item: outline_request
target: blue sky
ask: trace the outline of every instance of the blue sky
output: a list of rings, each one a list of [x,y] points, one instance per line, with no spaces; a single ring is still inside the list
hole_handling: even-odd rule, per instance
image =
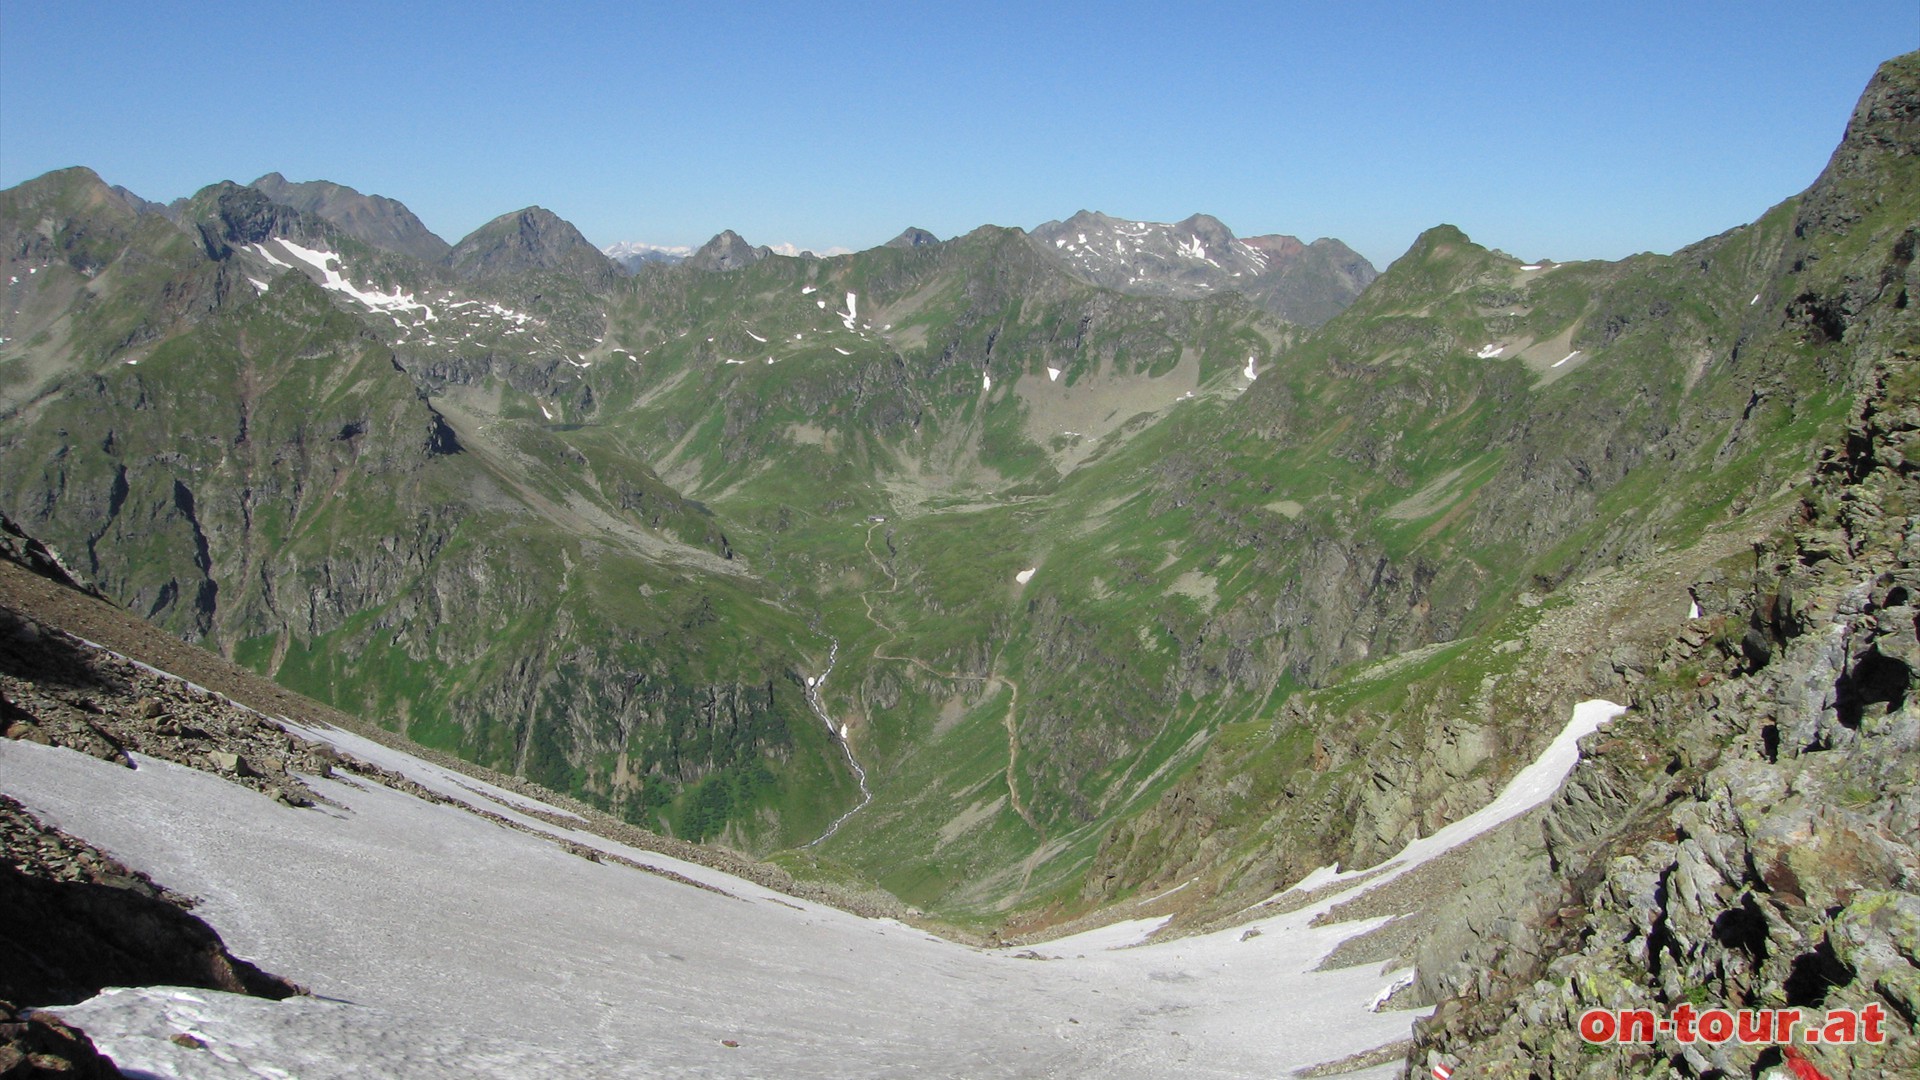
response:
[[[1445,221],[1523,258],[1608,258],[1673,248],[1749,220],[1812,181],[1839,138],[1852,105],[1879,61],[1920,46],[1920,3],[1481,3],[745,4],[107,3],[0,0],[0,187],[75,163],[161,202],[225,178],[243,182],[274,169],[296,180],[323,178],[400,199],[451,241],[498,214],[539,203],[575,222],[591,240],[695,244],[728,227],[756,242],[865,248],[915,224],[947,237],[985,223],[1029,227],[1083,208],[1156,221],[1212,212],[1241,234],[1337,235],[1384,267],[1423,229]]]

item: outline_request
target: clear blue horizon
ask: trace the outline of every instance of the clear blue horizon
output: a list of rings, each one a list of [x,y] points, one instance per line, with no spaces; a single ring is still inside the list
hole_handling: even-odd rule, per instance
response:
[[[1670,250],[1751,220],[1815,179],[1878,63],[1920,46],[1920,3],[1877,0],[1807,9],[1795,4],[1212,4],[1177,10],[1161,4],[563,4],[537,9],[505,4],[38,4],[0,0],[0,188],[75,164],[157,202],[276,171],[293,180],[326,179],[400,200],[451,242],[502,213],[541,204],[573,222],[591,241],[697,245],[727,227],[758,243],[862,250],[916,225],[947,237],[987,224],[1029,227],[1085,209],[1159,222],[1209,212],[1239,233],[1338,237],[1384,268],[1424,229],[1446,222],[1519,257],[1571,260]]]

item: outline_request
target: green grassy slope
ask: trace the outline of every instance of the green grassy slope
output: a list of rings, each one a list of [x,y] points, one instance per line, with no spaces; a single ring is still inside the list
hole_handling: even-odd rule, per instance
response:
[[[1069,911],[1151,880],[1182,833],[1155,814],[1199,777],[1248,776],[1243,815],[1271,814],[1273,792],[1311,787],[1314,806],[1341,806],[1367,770],[1329,772],[1303,717],[1382,735],[1427,722],[1517,661],[1497,650],[1564,587],[1720,539],[1742,516],[1782,507],[1844,412],[1834,352],[1818,333],[1828,294],[1789,282],[1798,204],[1666,258],[1527,267],[1444,226],[1428,232],[1349,309],[1309,334],[1230,296],[1191,302],[1120,296],[1069,278],[1010,229],[824,260],[771,257],[726,274],[663,266],[611,285],[546,270],[463,284],[231,185],[201,193],[185,230],[104,199],[96,179],[50,176],[8,193],[0,221],[24,239],[47,217],[69,223],[33,251],[48,267],[13,317],[33,341],[0,346],[8,511],[86,559],[108,588],[156,618],[324,699],[372,713],[428,742],[588,797],[653,825],[766,850],[807,842],[858,798],[839,749],[805,703],[805,679],[837,657],[822,699],[870,774],[874,802],[807,857],[958,917],[995,921],[1014,908]],[[434,315],[374,313],[287,270],[258,291],[259,245],[280,235],[333,253],[364,288],[414,290]],[[1402,693],[1349,694],[1362,664],[1437,643]],[[1433,805],[1378,808],[1329,844],[1378,845],[1419,828]],[[1493,715],[1487,746],[1524,753],[1539,718]],[[1861,257],[1844,234],[1827,266]],[[1489,758],[1462,768],[1490,784]]]

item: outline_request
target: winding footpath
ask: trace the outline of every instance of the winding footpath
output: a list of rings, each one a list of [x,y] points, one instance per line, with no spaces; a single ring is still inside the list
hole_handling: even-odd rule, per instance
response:
[[[916,657],[893,655],[882,651],[898,638],[898,632],[876,614],[870,593],[860,592],[867,619],[887,636],[871,651],[875,660],[908,664],[933,677],[945,680],[1006,686],[1011,696],[1002,722],[1008,738],[1008,759],[1004,774],[1010,806],[1028,826],[1044,838],[1045,831],[1021,797],[1017,782],[1017,768],[1020,750],[1016,723],[1020,689],[1015,680],[993,673],[984,675],[940,671]],[[812,848],[832,837],[846,821],[870,804],[873,798],[866,771],[854,752],[847,728],[834,722],[824,704],[820,693],[837,662],[839,640],[832,638],[827,667],[818,677],[809,677],[805,696],[811,709],[842,748],[857,779],[861,797],[858,803],[832,822],[824,832],[804,846]],[[874,553],[870,542],[878,523],[869,524],[863,546],[870,559],[890,581],[886,596],[896,593],[901,582],[889,565]]]
[[[985,675],[939,671],[916,657],[887,654],[881,651],[898,638],[898,632],[875,614],[871,598],[865,591],[861,596],[868,620],[888,635],[872,651],[873,659],[908,664],[931,676],[944,680],[1004,685],[1010,690],[1009,706],[1002,720],[1008,739],[1008,761],[1005,772],[1009,804],[1028,826],[1044,838],[1045,832],[1020,796],[1017,783],[1017,764],[1020,750],[1016,722],[1020,688],[1015,680],[990,672]],[[885,594],[894,595],[899,587],[899,579],[887,562],[881,561],[871,548],[872,535],[879,523],[868,526],[864,547],[869,557],[891,582]]]

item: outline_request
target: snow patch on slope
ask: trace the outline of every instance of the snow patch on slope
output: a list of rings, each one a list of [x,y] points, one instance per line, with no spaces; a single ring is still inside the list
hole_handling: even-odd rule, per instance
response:
[[[1310,891],[1365,875],[1372,875],[1359,891],[1370,891],[1546,802],[1555,793],[1579,760],[1578,740],[1625,711],[1627,707],[1602,699],[1591,699],[1577,703],[1567,724],[1536,760],[1518,772],[1491,802],[1473,813],[1407,845],[1399,853],[1372,869],[1343,871],[1335,867],[1321,867],[1276,896],[1292,891]],[[1351,898],[1346,893],[1328,904]]]
[[[345,266],[338,255],[323,249],[308,248],[285,238],[276,238],[275,242],[286,252],[312,267],[322,275],[321,286],[350,297],[373,310],[389,312],[400,311],[418,311],[424,313],[425,321],[437,321],[430,305],[415,300],[413,293],[401,293],[397,287],[390,293],[362,289],[354,284],[336,265]],[[264,244],[255,244],[252,249],[277,265],[288,266],[271,255]]]

